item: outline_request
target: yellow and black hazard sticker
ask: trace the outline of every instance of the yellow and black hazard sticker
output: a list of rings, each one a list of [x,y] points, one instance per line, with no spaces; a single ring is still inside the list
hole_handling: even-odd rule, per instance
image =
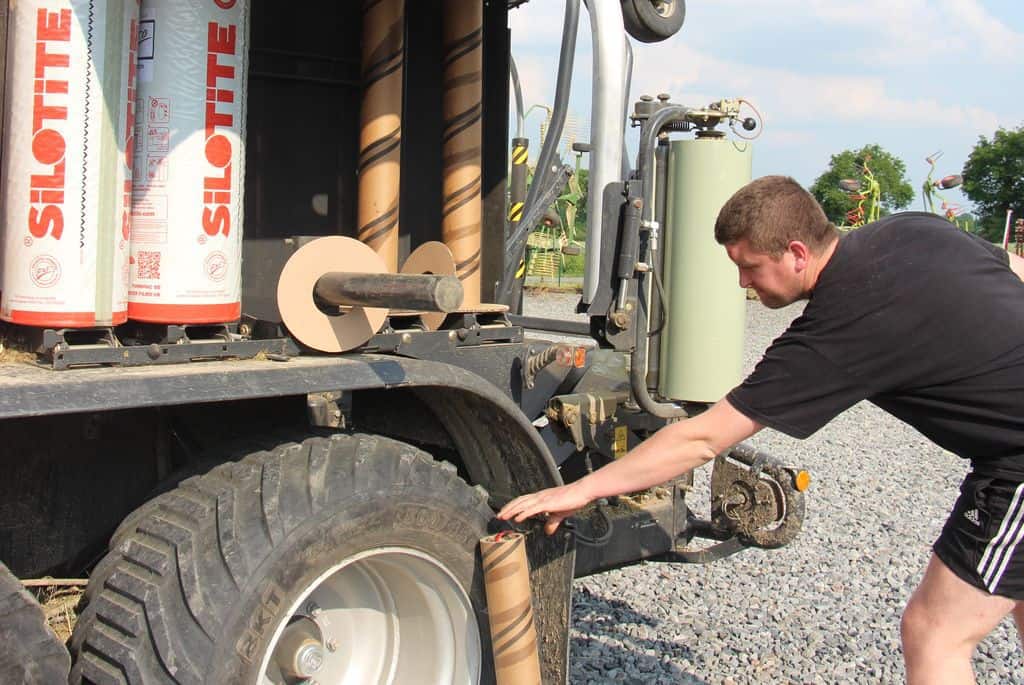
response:
[[[509,220],[514,223],[518,222],[522,219],[524,202],[513,202],[509,209]]]
[[[615,458],[619,458],[625,455],[628,450],[628,430],[627,426],[616,426],[614,430],[614,441],[613,450]]]

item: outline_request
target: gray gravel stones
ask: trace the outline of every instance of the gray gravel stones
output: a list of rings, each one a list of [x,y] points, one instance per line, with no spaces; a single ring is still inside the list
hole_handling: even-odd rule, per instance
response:
[[[898,625],[903,606],[916,585],[967,468],[966,463],[932,444],[917,432],[869,404],[861,402],[804,442],[767,429],[751,441],[789,464],[810,470],[812,478],[804,530],[793,544],[775,551],[748,550],[708,565],[644,564],[578,580],[574,597],[571,676],[572,684],[638,683],[741,685],[747,683],[898,683],[904,680]],[[980,646],[973,660],[979,685],[1024,684],[1022,652],[1014,625],[1008,618]],[[751,369],[769,343],[799,314],[800,305],[773,311],[751,301],[748,305],[747,364]],[[550,293],[528,296],[526,314],[554,318],[582,318],[571,313],[579,296]]]

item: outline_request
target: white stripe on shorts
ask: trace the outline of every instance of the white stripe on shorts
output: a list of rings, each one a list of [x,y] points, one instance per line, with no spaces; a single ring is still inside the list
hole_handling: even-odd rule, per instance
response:
[[[1016,489],[1010,505],[997,533],[988,544],[977,569],[990,593],[994,593],[1009,562],[1018,544],[1024,536],[1024,482]]]

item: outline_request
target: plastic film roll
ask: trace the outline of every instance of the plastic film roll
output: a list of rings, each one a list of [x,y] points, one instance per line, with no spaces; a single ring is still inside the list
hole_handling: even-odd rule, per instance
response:
[[[130,203],[135,81],[134,59],[139,10],[137,0],[59,0],[53,1],[23,0],[10,4],[2,180],[3,275],[0,317],[24,326],[83,327],[119,324],[126,319],[127,271],[131,226]]]
[[[240,312],[246,104],[249,0],[144,0],[141,8],[138,71],[139,109],[137,119],[135,172],[132,199],[133,237],[128,313],[130,319],[159,323],[223,323],[238,319]]]
[[[541,685],[541,676],[536,632],[534,621],[528,562],[524,535],[517,533],[501,533],[481,539],[480,544],[497,685]]]
[[[481,189],[482,83],[483,53],[482,48],[483,0],[445,0],[443,7],[443,119],[443,174],[442,239],[451,250],[456,263],[457,275],[464,287],[466,307],[471,307],[481,301],[481,224],[482,210]]]
[[[358,237],[378,253],[392,272],[397,270],[398,262],[400,166],[401,148],[404,58],[404,0],[364,0],[362,72],[364,91],[361,110],[358,204]]]

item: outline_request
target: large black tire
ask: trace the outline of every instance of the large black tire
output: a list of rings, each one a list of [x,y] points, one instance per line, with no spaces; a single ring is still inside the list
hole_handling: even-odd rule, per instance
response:
[[[66,681],[70,664],[70,658],[67,650],[47,624],[42,608],[4,564],[0,563],[0,683],[7,685],[32,685],[62,683]]]
[[[115,536],[112,549],[91,576],[84,609],[72,638],[71,683],[258,683],[262,663],[278,629],[300,604],[306,606],[305,592],[329,570],[377,549],[412,549],[427,556],[455,580],[470,602],[479,634],[480,682],[494,680],[483,587],[476,546],[493,516],[482,488],[472,488],[459,478],[454,467],[404,443],[376,436],[336,434],[277,444],[189,480],[143,506]]]
[[[621,0],[625,28],[629,35],[641,42],[650,43],[660,42],[675,35],[682,28],[685,18],[685,0]]]

